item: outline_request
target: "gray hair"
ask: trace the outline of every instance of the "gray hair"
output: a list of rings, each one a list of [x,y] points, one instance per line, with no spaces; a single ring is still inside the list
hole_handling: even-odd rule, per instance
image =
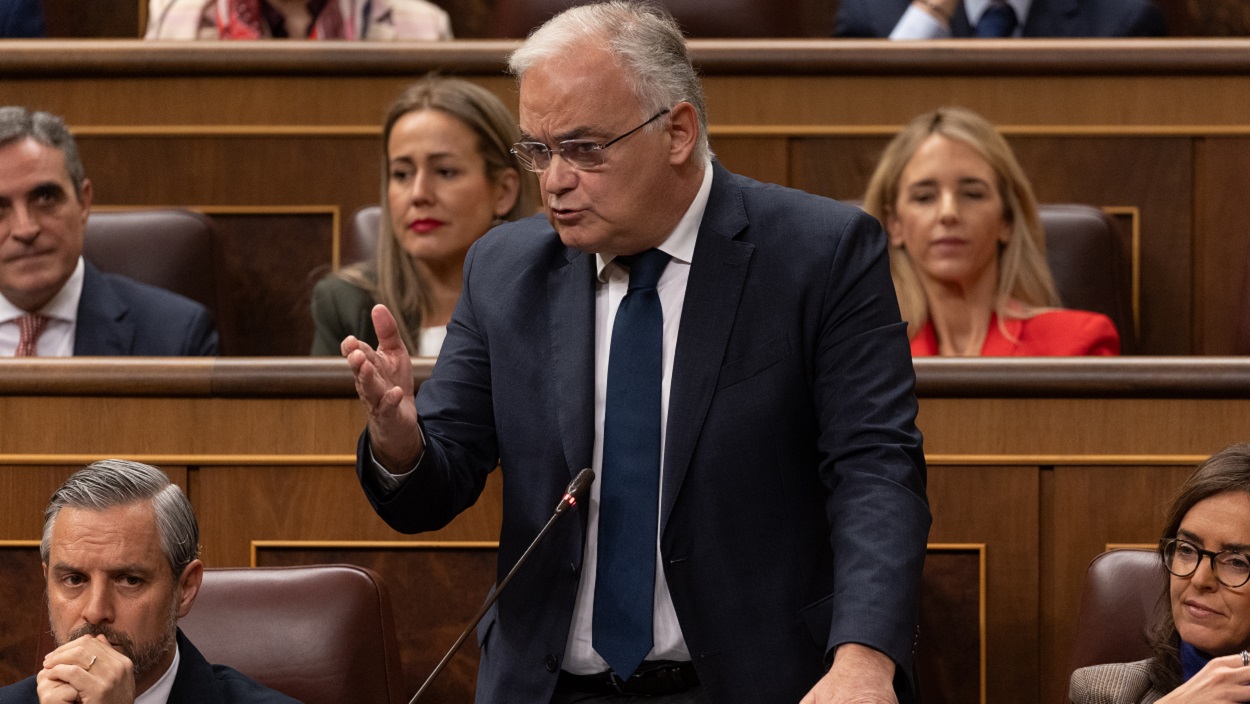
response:
[[[520,82],[525,72],[539,62],[567,55],[589,43],[604,46],[623,70],[630,89],[641,104],[640,121],[684,101],[693,106],[698,117],[700,132],[693,155],[696,160],[706,161],[712,157],[707,135],[707,119],[702,85],[690,59],[681,29],[670,13],[657,3],[611,0],[606,2],[577,6],[560,13],[532,32],[522,45],[509,58],[509,70]]]
[[[63,155],[67,172],[77,197],[81,199],[85,177],[85,172],[76,143],[62,119],[47,112],[37,111],[33,112],[21,106],[0,107],[0,147],[5,147],[12,143],[26,139],[32,139],[45,146],[59,150]]]
[[[45,511],[45,519],[40,550],[42,561],[47,564],[50,556],[51,538],[56,519],[63,508],[100,511],[149,500],[154,510],[161,547],[176,580],[187,566],[199,556],[198,526],[191,504],[181,489],[170,481],[163,471],[147,464],[117,459],[96,462],[74,473],[53,495]]]

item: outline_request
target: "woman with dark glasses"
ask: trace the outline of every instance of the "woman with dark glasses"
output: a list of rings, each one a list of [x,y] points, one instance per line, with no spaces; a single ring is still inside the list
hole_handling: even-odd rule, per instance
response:
[[[1165,602],[1171,608],[1161,608],[1150,634],[1153,657],[1132,663],[1093,666],[1075,671],[1071,679],[1070,698],[1076,704],[1103,702],[1110,704],[1159,702],[1170,703],[1202,702],[1216,704],[1250,702],[1250,560],[1250,444],[1238,444],[1212,455],[1188,478],[1170,507],[1159,553],[1169,576]]]

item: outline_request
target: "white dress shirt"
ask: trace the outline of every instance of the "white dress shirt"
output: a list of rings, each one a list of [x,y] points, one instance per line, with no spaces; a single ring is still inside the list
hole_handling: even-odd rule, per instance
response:
[[[949,25],[913,3],[907,9],[889,36],[890,39],[938,39],[951,37],[951,30]],[[975,27],[984,13],[992,3],[992,0],[963,0],[964,9],[971,26]],[[1006,0],[1006,4],[1010,5],[1015,12],[1018,21],[1013,37],[1021,37],[1031,4],[1031,0]]]
[[[709,198],[712,181],[712,168],[709,161],[696,197],[672,233],[658,248],[673,257],[656,285],[663,312],[663,341],[661,406],[662,418],[667,419],[675,350],[688,279],[699,227]],[[609,257],[596,255],[598,278],[595,295],[595,424],[592,467],[601,478],[609,354],[616,311],[628,288],[629,271]],[[590,500],[586,504],[588,521],[584,557],[565,656],[562,669],[575,674],[591,674],[608,670],[609,666],[592,647],[592,626],[597,562],[597,538],[601,480],[592,483]],[[667,585],[659,547],[659,524],[655,526],[656,542],[655,586],[653,612],[653,648],[645,659],[687,661],[691,658],[683,637]],[[666,444],[667,422],[661,423],[661,459]],[[661,488],[664,468],[661,460]]]
[[[135,698],[134,704],[166,704],[171,694],[180,660],[180,652],[175,644],[175,654],[169,669],[147,691]]]
[[[37,357],[71,357],[74,349],[77,313],[83,287],[85,265],[80,255],[76,268],[61,289],[48,303],[35,313],[46,316],[50,319],[36,344]],[[27,313],[0,295],[0,356],[11,357],[15,355],[20,339],[19,319]]]

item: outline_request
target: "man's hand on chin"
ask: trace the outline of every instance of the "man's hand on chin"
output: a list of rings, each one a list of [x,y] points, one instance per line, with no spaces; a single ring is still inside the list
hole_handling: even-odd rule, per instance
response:
[[[800,704],[897,704],[897,699],[893,689],[894,663],[889,657],[878,651],[859,644],[849,643],[839,646],[831,668],[803,699]]]
[[[124,654],[112,648],[105,637],[87,635],[66,643],[45,656],[42,669],[36,677],[39,704],[133,704],[135,695],[132,663]]]

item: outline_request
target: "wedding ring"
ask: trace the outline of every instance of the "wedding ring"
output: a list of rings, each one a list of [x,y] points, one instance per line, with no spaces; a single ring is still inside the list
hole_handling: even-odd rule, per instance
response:
[[[89,672],[95,663],[97,659],[97,655],[92,655],[91,659],[83,670]],[[1243,651],[1243,661],[1247,656]]]
[[[1243,666],[1250,666],[1250,652],[1243,650],[1240,654],[1243,662]]]

